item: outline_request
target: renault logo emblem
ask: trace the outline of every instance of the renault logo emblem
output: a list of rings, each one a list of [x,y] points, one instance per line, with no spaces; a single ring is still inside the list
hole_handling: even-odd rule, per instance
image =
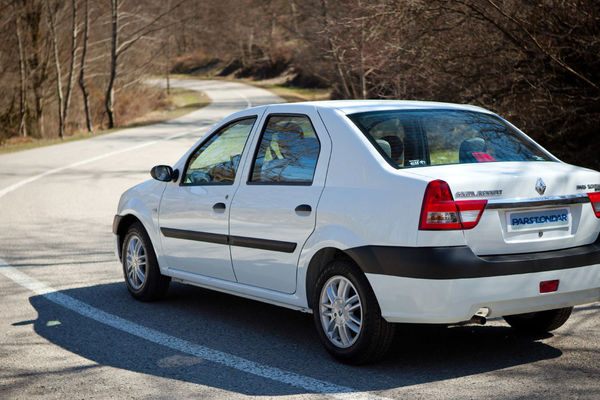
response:
[[[546,189],[546,185],[542,179],[540,178],[538,178],[535,188],[537,192],[541,195],[543,195],[544,194]]]

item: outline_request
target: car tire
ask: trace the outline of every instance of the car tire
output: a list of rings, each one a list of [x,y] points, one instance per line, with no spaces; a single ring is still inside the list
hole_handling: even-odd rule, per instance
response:
[[[512,327],[520,331],[530,333],[546,333],[554,330],[562,326],[568,319],[572,313],[573,307],[568,307],[566,308],[554,309],[550,310],[530,313],[504,316],[505,321]]]
[[[358,365],[376,361],[385,356],[393,340],[396,325],[387,322],[381,316],[381,312],[375,295],[366,277],[354,263],[344,260],[335,260],[326,266],[320,274],[316,281],[313,299],[313,320],[319,337],[324,346],[333,357],[344,363]]]
[[[163,298],[166,294],[171,278],[161,274],[153,247],[148,234],[140,223],[136,222],[129,227],[122,244],[122,261],[124,277],[128,291],[135,298],[142,301],[153,301]]]

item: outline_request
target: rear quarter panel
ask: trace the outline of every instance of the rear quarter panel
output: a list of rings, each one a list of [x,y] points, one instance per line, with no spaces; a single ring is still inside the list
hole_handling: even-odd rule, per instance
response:
[[[431,178],[418,175],[408,170],[396,169],[389,165],[354,124],[342,112],[330,109],[319,111],[332,139],[332,151],[326,186],[317,210],[317,223],[314,237],[325,236],[325,232],[339,231],[341,235],[335,236],[337,241],[344,242],[346,248],[367,245],[397,246],[438,245],[464,245],[464,237],[461,231],[445,232],[429,232],[425,234],[426,240],[419,240],[421,233],[418,229],[421,208],[425,189]]]

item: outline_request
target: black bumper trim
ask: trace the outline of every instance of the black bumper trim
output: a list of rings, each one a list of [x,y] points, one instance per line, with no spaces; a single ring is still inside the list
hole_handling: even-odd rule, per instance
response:
[[[574,268],[596,264],[600,264],[600,243],[597,239],[595,243],[588,245],[559,250],[532,253],[486,256],[478,256],[473,253],[468,246],[446,247],[419,247],[365,246],[349,249],[345,252],[358,264],[365,273],[381,274],[401,277],[440,280],[491,277],[559,270]]]

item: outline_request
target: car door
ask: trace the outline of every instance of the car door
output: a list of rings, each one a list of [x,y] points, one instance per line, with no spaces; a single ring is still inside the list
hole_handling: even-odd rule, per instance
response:
[[[179,271],[231,281],[235,281],[228,243],[228,222],[230,205],[235,185],[237,172],[248,139],[258,116],[248,116],[228,123],[202,142],[200,146],[191,153],[185,165],[180,183],[169,183],[164,191],[160,205],[159,223],[165,263],[167,267],[175,272]]]
[[[240,183],[231,205],[230,220],[230,241],[233,266],[238,282],[245,284],[286,293],[295,293],[297,267],[300,251],[315,227],[317,205],[324,186],[331,145],[326,131],[313,107],[299,106],[300,114],[279,114],[277,106],[271,106],[267,111],[261,132],[257,139],[253,158],[247,164],[245,180]]]

